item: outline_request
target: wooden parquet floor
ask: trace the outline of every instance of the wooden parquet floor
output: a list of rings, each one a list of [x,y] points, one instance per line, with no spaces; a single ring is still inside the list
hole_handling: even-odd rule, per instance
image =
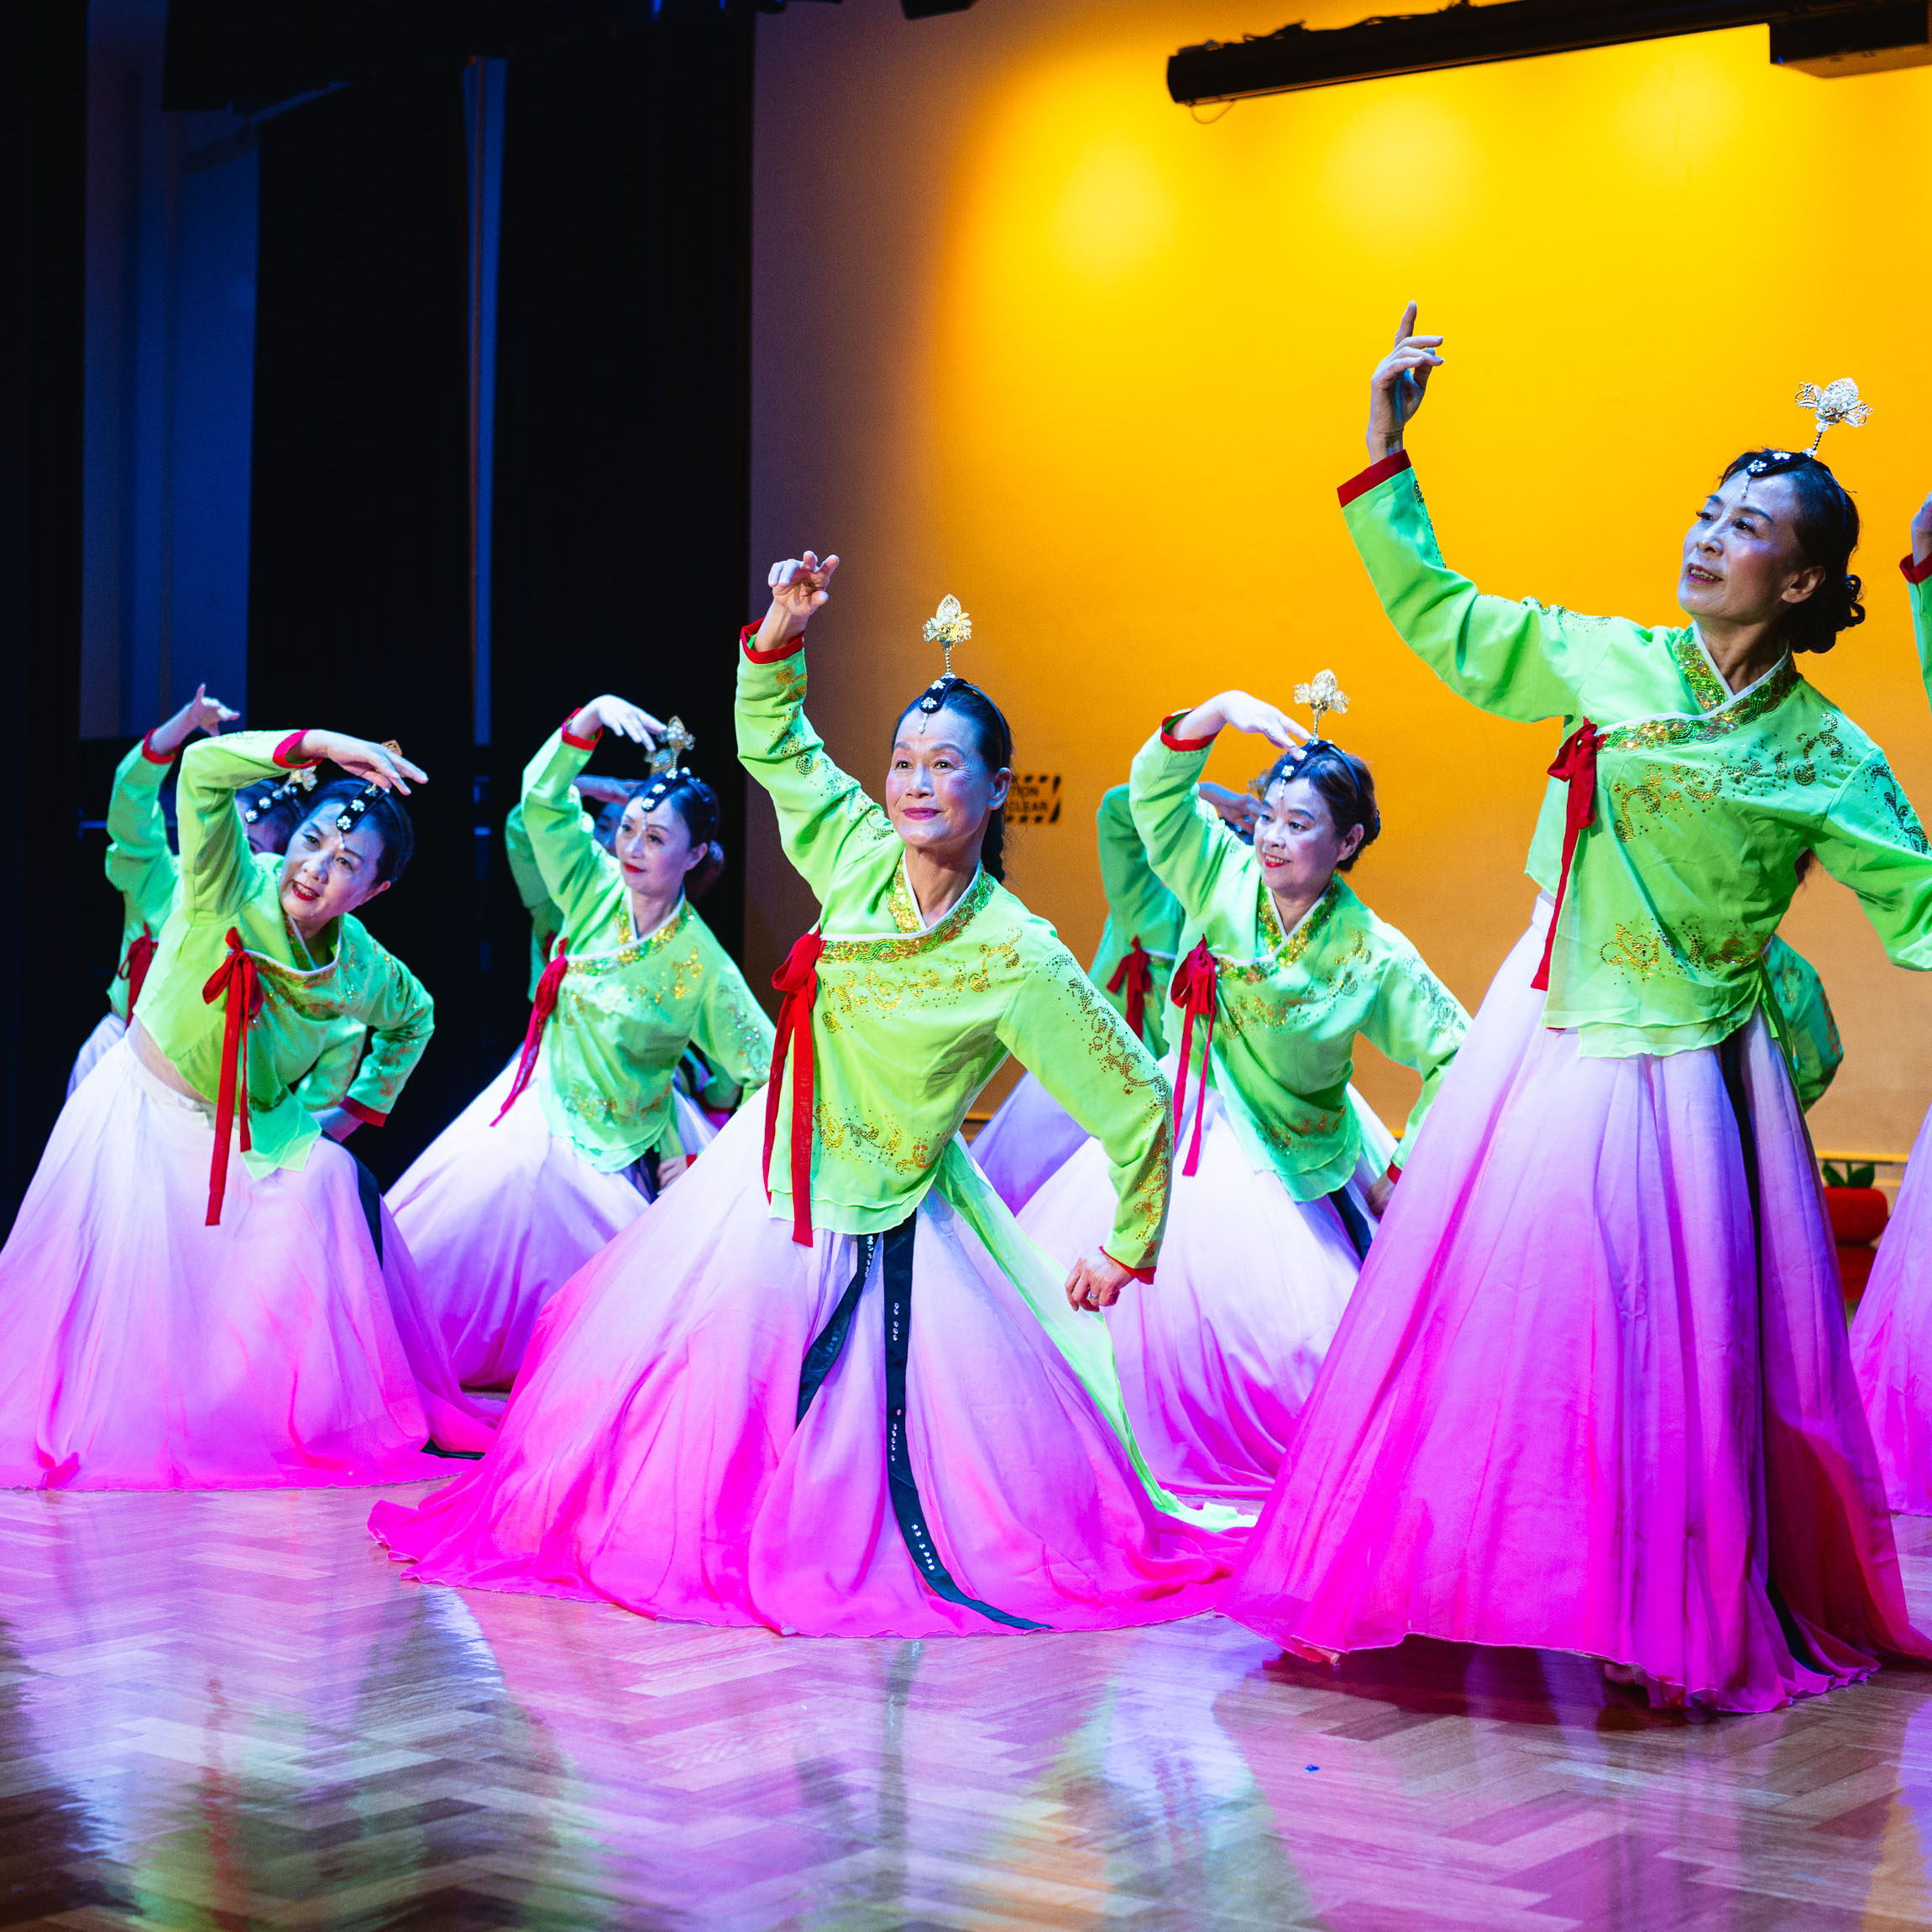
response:
[[[1218,1617],[1107,1636],[840,1643],[652,1623],[611,1609],[407,1585],[363,1533],[371,1491],[233,1495],[0,1497],[0,1925],[74,1929],[495,1928],[936,1932],[946,1928],[1406,1932],[1442,1927],[1542,1932],[1581,1926],[1721,1932],[1832,1932],[1932,1924],[1932,1673],[1901,1673],[1762,1718],[1657,1718],[1620,1700],[1578,1659],[1417,1644],[1330,1672],[1286,1664],[1271,1646]],[[1919,1620],[1932,1628],[1932,1521],[1900,1523]]]

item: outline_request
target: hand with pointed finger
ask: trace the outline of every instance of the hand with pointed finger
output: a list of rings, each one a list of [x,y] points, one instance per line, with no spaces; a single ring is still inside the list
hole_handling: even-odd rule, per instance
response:
[[[830,599],[830,583],[841,560],[835,553],[821,559],[809,549],[800,558],[775,563],[767,576],[773,599],[757,634],[757,648],[762,652],[774,651],[803,634],[810,618]]]
[[[322,730],[305,731],[297,754],[302,762],[325,760],[336,763],[346,772],[384,791],[393,790],[405,796],[410,794],[411,783],[427,783],[427,774],[409,760],[390,751],[385,746],[344,734]]]
[[[574,715],[571,725],[572,736],[584,738],[593,737],[599,729],[608,729],[650,751],[655,749],[657,740],[668,728],[662,722],[632,703],[607,693],[580,709]]]
[[[225,724],[233,722],[240,714],[207,694],[205,683],[198,687],[194,697],[172,717],[154,729],[148,738],[150,750],[167,757],[180,749],[196,729],[217,736]]]
[[[1406,307],[1391,352],[1379,363],[1371,380],[1370,407],[1366,440],[1371,460],[1378,460],[1402,448],[1406,426],[1422,405],[1430,374],[1444,359],[1439,353],[1444,337],[1415,333],[1418,305],[1412,301]]]
[[[1098,1312],[1115,1304],[1126,1284],[1134,1279],[1134,1273],[1102,1253],[1097,1259],[1080,1259],[1071,1271],[1065,1284],[1065,1292],[1071,1306],[1076,1309]]]

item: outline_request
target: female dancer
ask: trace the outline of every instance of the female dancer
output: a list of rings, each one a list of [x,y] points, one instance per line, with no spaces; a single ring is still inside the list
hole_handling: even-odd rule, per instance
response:
[[[739,971],[691,904],[722,869],[717,799],[709,786],[683,768],[656,778],[626,803],[611,854],[601,848],[584,814],[576,782],[606,725],[647,747],[664,728],[634,705],[609,694],[588,704],[553,735],[526,771],[521,814],[531,852],[561,922],[534,1001],[525,1050],[421,1154],[390,1192],[389,1203],[409,1244],[459,1379],[475,1386],[513,1380],[541,1310],[577,1270],[684,1170],[688,1146],[672,1081],[686,1049],[695,1042],[718,1077],[715,1092],[732,1105],[764,1081],[772,1028]],[[709,1138],[699,1118],[692,1147]]]
[[[1106,1254],[1076,1266],[1074,1280],[1105,1296],[1153,1262],[1165,1214],[1170,1141],[1165,1089],[1149,1057],[1050,930],[997,883],[1012,741],[992,701],[949,673],[905,711],[895,730],[883,811],[831,762],[805,717],[802,635],[837,565],[809,555],[774,568],[772,608],[742,641],[737,714],[741,759],[773,798],[786,850],[822,901],[820,925],[798,941],[777,981],[786,994],[764,1123],[741,1111],[686,1179],[586,1266],[544,1315],[490,1459],[416,1509],[380,1506],[371,1526],[425,1579],[614,1601],[654,1615],[819,1634],[914,1636],[1042,1626],[1091,1628],[1176,1617],[1210,1605],[1229,1544],[1148,1482],[1124,1422],[1103,1328],[1074,1310],[955,1138],[972,1097],[1010,1048],[1107,1146],[1120,1203]]]
[[[332,1130],[385,1118],[430,1036],[429,997],[350,914],[399,875],[410,854],[410,821],[389,793],[422,774],[385,748],[331,731],[205,738],[186,752],[177,793],[182,856],[179,894],[128,1030],[64,1107],[0,1259],[0,1483],[9,1486],[156,1489],[376,1483],[441,1474],[448,1466],[423,1452],[432,1432],[448,1448],[481,1449],[490,1427],[457,1390],[433,1336],[410,1302],[403,1258],[385,1251],[374,1184],[291,1090],[339,1018],[365,1024],[370,1041]],[[327,757],[368,782],[328,797],[301,824],[278,872],[250,853],[233,794],[254,778]]]
[[[1932,860],[1919,823],[1875,745],[1798,673],[1791,652],[1826,649],[1858,618],[1855,507],[1824,465],[1808,456],[1757,451],[1730,464],[1686,535],[1678,594],[1693,623],[1666,630],[1484,596],[1442,563],[1402,443],[1441,339],[1412,335],[1413,310],[1372,383],[1369,468],[1341,491],[1350,531],[1397,631],[1452,688],[1503,717],[1567,720],[1529,865],[1545,898],[1489,992],[1371,1251],[1227,1607],[1306,1655],[1395,1644],[1408,1635],[1585,1652],[1657,1698],[1757,1710],[1865,1675],[1887,1654],[1924,1653],[1908,1621],[1890,1524],[1839,1310],[1835,1254],[1798,1103],[1764,1012],[1763,946],[1792,898],[1803,850],[1854,889],[1895,961],[1932,967]]]
[[[1274,705],[1233,690],[1166,722],[1134,759],[1134,814],[1150,861],[1200,939],[1176,978],[1174,999],[1186,997],[1182,1055],[1201,1040],[1193,1136],[1174,1190],[1167,1238],[1151,1285],[1126,1293],[1107,1316],[1129,1417],[1158,1477],[1176,1493],[1259,1503],[1269,1492],[1404,1154],[1370,1162],[1349,1089],[1357,1034],[1424,1076],[1402,1148],[1411,1146],[1469,1024],[1467,1014],[1402,935],[1375,917],[1342,880],[1381,825],[1369,768],[1331,742],[1313,740]],[[1251,847],[1196,799],[1196,782],[1216,736],[1230,725],[1285,748],[1267,778],[1264,813]],[[1055,1255],[1081,1242],[1102,1207],[1097,1152],[1083,1149],[1037,1193],[1020,1224]],[[1189,1067],[1175,1076],[1183,1099]]]
[[[1873,1432],[1889,1505],[1896,1511],[1932,1516],[1932,1111],[1929,1109],[1913,1147],[1893,1211],[1852,1326],[1851,1343],[1856,1374]],[[1927,497],[1911,525],[1911,551],[1900,563],[1909,591],[1916,644],[1929,694],[1932,694],[1932,497]]]
[[[1099,863],[1108,914],[1089,976],[1158,1060],[1167,1050],[1161,994],[1172,974],[1182,924],[1179,903],[1150,868],[1133,818],[1126,784],[1105,793],[1097,816]],[[971,1143],[972,1157],[1004,1203],[1018,1215],[1040,1186],[1086,1140],[1085,1132],[1031,1073],[1025,1074]],[[1199,793],[1229,825],[1251,830],[1259,811],[1254,798],[1203,782]]]
[[[115,774],[107,808],[106,877],[123,896],[123,924],[119,964],[108,987],[109,1010],[81,1048],[67,1082],[68,1096],[126,1032],[128,1014],[137,1002],[175,898],[178,872],[161,804],[161,787],[176,752],[197,730],[214,734],[239,714],[207,695],[204,683],[186,706],[151,731],[124,757]],[[249,848],[258,853],[280,855],[311,804],[303,790],[284,778],[253,784],[238,793]],[[333,1027],[315,1066],[296,1086],[304,1103],[317,1110],[339,1104],[359,1063],[364,1029],[352,1019]]]

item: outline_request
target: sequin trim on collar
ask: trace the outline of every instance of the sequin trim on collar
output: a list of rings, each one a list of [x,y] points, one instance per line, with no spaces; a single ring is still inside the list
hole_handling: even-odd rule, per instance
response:
[[[826,939],[821,956],[822,961],[892,961],[908,959],[947,943],[959,935],[990,900],[997,887],[991,875],[982,870],[961,900],[935,925],[924,930],[915,929],[894,937]],[[904,871],[902,865],[898,878],[903,885]]]
[[[1668,649],[1698,708],[1707,713],[1717,710],[1730,700],[1732,694],[1709,660],[1693,626],[1668,633]]]
[[[614,949],[599,953],[569,954],[569,972],[573,975],[594,975],[623,970],[668,945],[673,939],[683,935],[694,914],[689,900],[681,900],[678,911],[649,935],[627,940]],[[616,923],[627,932],[631,924],[628,900],[620,899],[615,916]]]
[[[1667,716],[1636,720],[1613,727],[1600,735],[1599,750],[1638,751],[1715,741],[1771,713],[1804,682],[1788,655],[1766,677],[1720,709],[1701,716]]]
[[[1263,954],[1270,956],[1272,966],[1292,965],[1301,959],[1331,919],[1340,899],[1339,880],[1333,878],[1322,895],[1298,923],[1292,935],[1284,935],[1276,906],[1264,882],[1260,882],[1258,929]]]

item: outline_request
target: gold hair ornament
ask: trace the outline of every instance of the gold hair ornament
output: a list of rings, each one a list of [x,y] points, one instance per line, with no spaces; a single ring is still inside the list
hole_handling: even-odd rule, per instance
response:
[[[1860,400],[1856,382],[1849,377],[1835,380],[1822,389],[1807,382],[1797,393],[1795,400],[1799,406],[1814,411],[1816,431],[1812,446],[1805,453],[1814,455],[1826,430],[1840,424],[1849,427],[1861,427],[1872,415],[1871,405]]]
[[[921,710],[930,715],[942,707],[947,689],[955,680],[950,664],[951,648],[971,640],[973,631],[971,617],[961,607],[956,597],[948,594],[941,601],[934,617],[925,621],[922,631],[927,644],[941,643],[945,652],[944,668],[941,677],[935,680],[919,702]]]
[[[1296,685],[1292,696],[1296,703],[1307,704],[1312,711],[1316,737],[1320,738],[1322,717],[1328,712],[1347,713],[1349,701],[1332,669],[1323,669],[1307,683]]]
[[[334,821],[338,832],[346,835],[355,829],[369,807],[385,788],[371,783],[365,783],[363,792],[347,801]],[[382,748],[398,759],[402,757],[401,744],[395,740],[382,741]]]
[[[246,824],[254,825],[267,813],[278,809],[284,802],[314,788],[317,782],[316,768],[312,766],[303,766],[294,770],[255,806],[244,809],[243,817]]]
[[[684,762],[684,755],[694,749],[695,739],[679,717],[673,715],[667,726],[657,748],[649,757],[647,767],[648,773],[653,778],[673,772]]]

